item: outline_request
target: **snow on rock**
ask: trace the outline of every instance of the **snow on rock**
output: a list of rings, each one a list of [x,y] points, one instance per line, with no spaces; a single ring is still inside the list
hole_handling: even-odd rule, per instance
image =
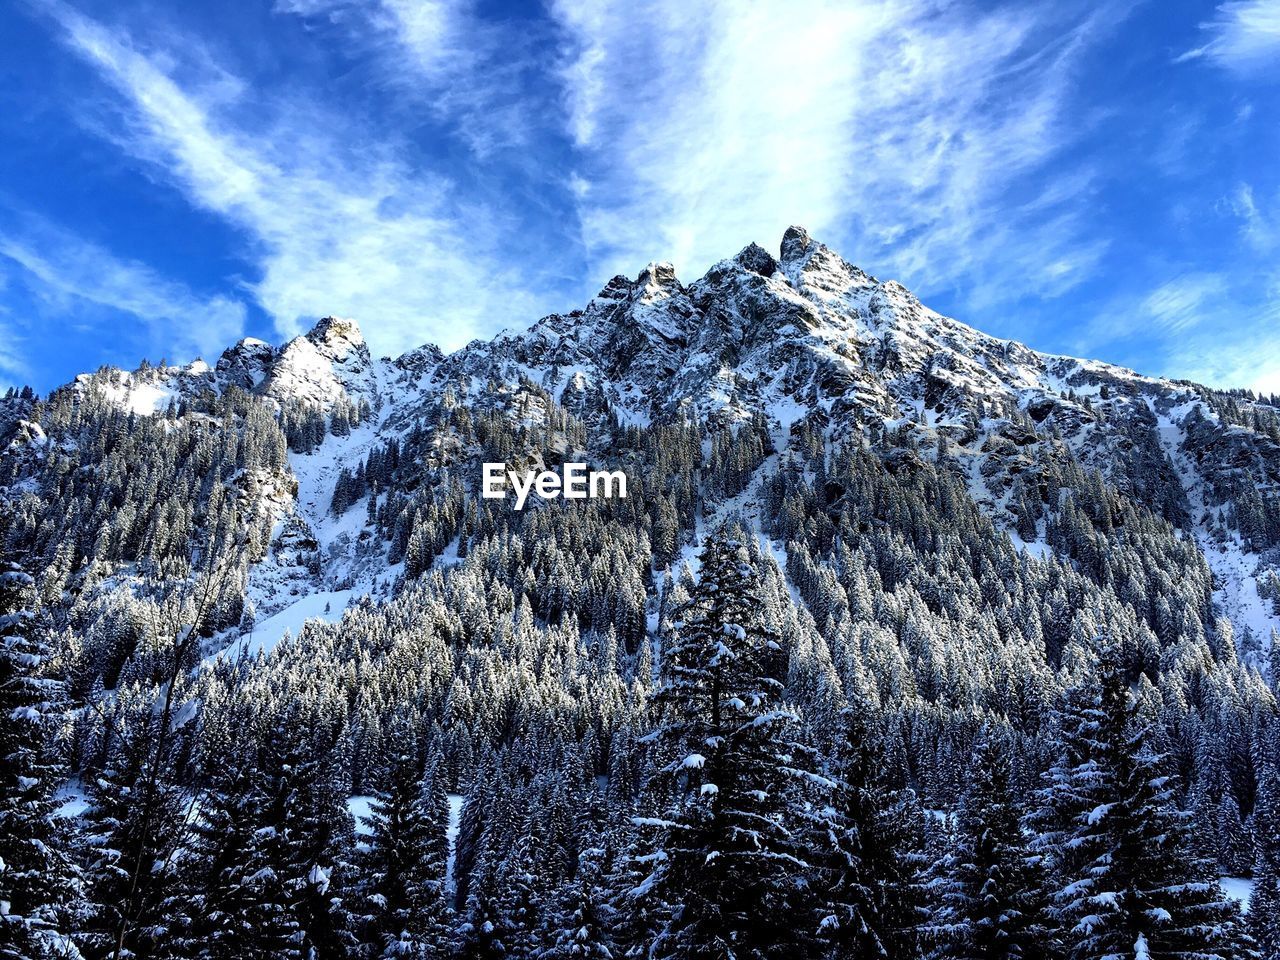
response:
[[[1256,593],[1261,559],[1240,544],[1210,533],[1206,517],[1226,508],[1220,495],[1232,471],[1249,470],[1259,489],[1280,489],[1280,445],[1255,431],[1222,422],[1205,387],[1144,376],[1101,362],[1042,354],[1014,341],[995,338],[931,310],[899,283],[870,276],[796,226],[785,232],[776,256],[753,243],[685,285],[669,263],[650,263],[633,279],[616,276],[581,310],[554,315],[446,355],[429,344],[393,360],[372,358],[356,323],[331,316],[280,348],[247,338],[225,352],[212,370],[205,364],[101,372],[79,378],[73,389],[99,391],[132,413],[161,413],[169,402],[236,387],[284,404],[298,402],[327,410],[340,402],[369,405],[370,416],[346,436],[330,436],[311,454],[289,456],[298,491],[270,504],[277,524],[270,554],[251,569],[249,595],[263,618],[312,591],[342,588],[379,595],[402,573],[376,550],[365,550],[367,499],[335,517],[330,508],[335,481],[379,447],[434,417],[443,396],[479,412],[500,411],[530,427],[547,422],[544,391],[589,425],[662,423],[692,417],[731,427],[762,415],[775,448],[746,490],[699,519],[698,534],[723,515],[754,512],[764,478],[780,469],[793,432],[808,424],[835,439],[880,426],[913,433],[922,457],[946,457],[983,511],[1033,558],[1049,560],[1043,516],[1033,538],[1016,536],[1013,493],[1022,484],[1034,490],[1037,471],[1054,452],[1048,438],[1057,437],[1074,458],[1124,487],[1134,470],[1134,444],[1180,486],[1186,508],[1170,517],[1199,543],[1215,576],[1216,602],[1242,636],[1263,644],[1280,621]],[[288,548],[292,541],[320,554],[321,575],[311,576]],[[679,560],[695,566],[694,547],[685,544]],[[770,546],[781,566],[786,556]]]
[[[7,443],[7,452],[17,452],[20,448],[25,447],[37,451],[37,455],[48,445],[48,439],[46,433],[38,423],[19,418],[15,423]]]
[[[375,398],[373,363],[356,321],[326,316],[308,333],[288,342],[273,359],[264,386],[266,395],[278,400],[290,399],[308,401],[326,411],[342,398],[353,400],[363,397],[372,403]]]

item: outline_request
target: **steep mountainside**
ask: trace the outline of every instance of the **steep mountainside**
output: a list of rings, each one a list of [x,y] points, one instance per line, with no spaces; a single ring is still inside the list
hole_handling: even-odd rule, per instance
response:
[[[1144,376],[1105,363],[1046,355],[936,314],[895,281],[879,282],[794,226],[784,235],[778,259],[754,244],[685,287],[668,264],[649,264],[634,282],[617,276],[581,311],[543,318],[528,329],[476,342],[447,357],[430,345],[393,360],[372,358],[355,322],[330,318],[279,349],[249,338],[229,348],[216,363],[80,376],[70,390],[95,391],[123,410],[147,415],[237,386],[286,413],[286,427],[312,417],[312,432],[325,433],[335,407],[363,424],[321,442],[291,442],[290,468],[300,487],[296,501],[280,503],[280,536],[316,538],[333,569],[322,569],[320,584],[332,587],[351,578],[356,517],[337,523],[328,507],[340,470],[353,470],[376,448],[439,416],[442,398],[477,413],[498,409],[518,424],[547,426],[553,402],[588,426],[586,449],[606,458],[615,426],[700,422],[732,426],[762,415],[778,451],[801,422],[835,439],[905,428],[918,448],[944,446],[949,467],[961,475],[982,512],[1038,550],[1049,489],[1043,467],[1074,461],[1196,538],[1215,571],[1222,601],[1239,628],[1265,644],[1269,629],[1280,624],[1256,589],[1274,563],[1275,499],[1280,488],[1280,409],[1271,400]],[[18,421],[4,427],[11,455],[23,447],[29,430]],[[362,564],[358,579],[364,587],[389,580],[376,565]],[[449,466],[468,451],[441,449],[427,466]],[[454,473],[463,486],[474,491],[479,468]],[[264,593],[268,610],[279,602]],[[280,586],[267,577],[264,591]]]
[[[280,348],[246,338],[209,363],[87,373],[44,398],[25,391],[0,398],[0,671],[0,738],[22,767],[0,794],[0,813],[40,842],[1,848],[0,899],[59,956],[72,940],[86,957],[289,956],[661,956],[675,940],[701,950],[726,918],[787,957],[968,957],[983,952],[968,939],[990,927],[1021,956],[1251,956],[1241,918],[1214,875],[1238,892],[1259,885],[1249,930],[1280,957],[1280,929],[1266,921],[1280,892],[1280,401],[1038,352],[933,313],[897,282],[876,280],[793,226],[775,257],[754,244],[685,286],[668,263],[612,280],[585,307],[447,354],[428,345],[395,359],[372,357],[355,322],[330,317]],[[627,499],[482,500],[481,463],[527,468],[579,461],[627,472]],[[12,876],[46,878],[15,894]]]

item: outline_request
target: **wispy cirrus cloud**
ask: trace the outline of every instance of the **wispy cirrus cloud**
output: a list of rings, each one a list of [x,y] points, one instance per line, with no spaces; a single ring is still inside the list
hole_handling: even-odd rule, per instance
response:
[[[217,214],[244,232],[261,276],[249,288],[283,335],[294,335],[314,317],[332,312],[369,321],[368,337],[376,349],[395,352],[432,340],[448,348],[535,312],[534,277],[523,288],[494,254],[504,222],[500,212],[457,195],[449,178],[413,167],[393,142],[367,137],[354,121],[308,101],[273,100],[259,90],[249,102],[242,102],[243,85],[221,70],[214,78],[180,76],[165,51],[144,49],[129,35],[52,0],[43,6],[62,28],[65,40],[121,97],[122,121],[113,134],[123,149],[149,163],[158,176],[179,189],[194,205]]]
[[[1280,393],[1280,343],[1271,332],[1280,326],[1280,271],[1244,278],[1227,271],[1182,270],[1148,288],[1117,292],[1096,308],[1087,321],[1078,328],[1071,352],[1081,357],[1096,357],[1105,348],[1122,353],[1117,359],[1151,375],[1191,380],[1209,385]],[[1139,356],[1124,358],[1133,348]]]
[[[1243,182],[1238,184],[1227,201],[1227,207],[1239,220],[1242,238],[1252,251],[1270,257],[1280,250],[1280,220],[1275,211],[1276,204],[1259,203],[1251,184]]]
[[[1200,26],[1211,37],[1207,42],[1180,55],[1175,62],[1206,58],[1220,66],[1237,72],[1250,72],[1263,67],[1275,67],[1280,56],[1280,3],[1275,0],[1231,0],[1218,6],[1213,19]]]
[[[90,327],[123,314],[141,322],[137,348],[176,359],[214,358],[244,332],[245,304],[227,296],[204,297],[163,276],[141,262],[118,258],[106,249],[33,217],[22,217],[23,227],[0,235],[0,266],[11,284],[23,286],[34,300],[53,306],[66,325],[76,321]],[[17,351],[7,350],[0,354],[0,366],[25,375],[26,366]]]
[[[481,17],[473,0],[278,0],[277,11],[302,17],[308,24],[337,32],[345,46],[353,45],[369,56],[378,80],[414,110],[425,111],[463,141],[475,156],[486,158],[496,151],[528,145],[533,131],[554,120],[547,109],[537,108],[534,76],[545,67],[537,45],[548,41],[545,28],[528,19],[518,24]]]
[[[123,183],[139,229],[210,228],[209,263],[168,266],[203,289],[209,269],[235,264],[223,281],[229,297],[252,296],[286,336],[325,312],[356,316],[377,350],[390,353],[432,339],[448,347],[580,301],[612,273],[634,273],[650,259],[672,259],[687,280],[753,239],[772,246],[788,223],[799,223],[875,274],[900,278],[933,304],[995,333],[1158,370],[1179,344],[1208,336],[1208,316],[1248,343],[1248,317],[1267,313],[1258,289],[1277,250],[1276,179],[1265,165],[1272,106],[1250,93],[1269,76],[1240,74],[1241,102],[1224,113],[1147,33],[1160,12],[1138,1],[980,4],[965,0],[709,0],[704,4],[571,0],[510,7],[466,0],[274,0],[276,16],[225,22],[206,9],[156,10],[149,0],[133,0],[95,19],[79,11],[92,0],[27,0],[54,25],[55,54],[89,64],[103,85],[55,77],[45,98],[51,114],[64,110],[131,161],[119,179],[112,150],[84,172],[107,191]],[[1241,66],[1265,62],[1277,0],[1217,0],[1222,4],[1191,59]],[[133,176],[139,168],[156,183],[156,210]],[[1170,29],[1195,30],[1195,21],[1171,17]]]
[[[1227,284],[1225,278],[1216,273],[1188,273],[1176,277],[1162,284],[1145,298],[1139,307],[1138,314],[1144,326],[1153,323],[1164,331],[1175,333],[1186,330],[1199,324],[1208,306],[1226,292]]]
[[[671,0],[637,7],[614,0],[556,0],[551,6],[567,37],[562,68],[568,127],[583,157],[573,174],[585,242],[599,274],[624,270],[653,257],[666,257],[695,272],[753,239],[772,242],[790,222],[800,222],[878,271],[888,268],[926,288],[964,286],[975,301],[992,302],[1034,286],[1045,295],[1071,287],[1095,263],[1107,245],[1083,223],[1092,171],[1080,163],[1041,183],[1035,177],[1050,161],[1060,161],[1079,132],[1079,119],[1068,112],[1075,61],[1107,24],[1100,16],[1070,25],[1043,13],[1008,8],[988,14],[951,4],[873,0],[683,4]],[[1053,186],[1064,179],[1075,184],[1070,196]]]
[[[31,366],[22,352],[22,336],[8,317],[0,316],[0,388],[6,389],[28,383],[32,378]]]
[[[1174,271],[1167,268],[1161,271],[1166,277],[1153,284],[1115,292],[1101,302],[1076,330],[1070,351],[1080,357],[1095,357],[1105,345],[1140,338],[1167,351],[1210,316],[1219,316],[1231,293],[1226,275],[1210,271]],[[1142,372],[1159,373],[1152,366]]]
[[[1212,318],[1213,332],[1202,332],[1173,344],[1163,365],[1164,375],[1222,387],[1235,387],[1251,389],[1258,392],[1280,395],[1280,344],[1270,332],[1280,324],[1280,306],[1265,306]],[[1221,324],[1242,321],[1248,323],[1233,336],[1223,337]]]

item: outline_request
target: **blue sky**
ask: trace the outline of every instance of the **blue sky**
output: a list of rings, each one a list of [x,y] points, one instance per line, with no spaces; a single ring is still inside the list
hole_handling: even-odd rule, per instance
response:
[[[48,388],[104,363],[211,358],[243,334],[281,341],[327,313],[357,317],[376,352],[392,355],[430,340],[447,348],[581,304],[615,273],[634,275],[650,260],[672,260],[686,282],[754,239],[774,250],[787,224],[797,223],[876,276],[898,278],[937,310],[1040,349],[1110,360],[1145,372],[1280,392],[1280,0],[998,3],[906,0],[574,1],[523,4],[326,0],[137,3],[130,0],[12,0],[0,8],[0,372],[0,381]]]

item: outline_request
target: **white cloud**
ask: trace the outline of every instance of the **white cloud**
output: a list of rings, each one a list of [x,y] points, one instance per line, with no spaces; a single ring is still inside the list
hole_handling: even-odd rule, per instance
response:
[[[1246,388],[1280,393],[1280,342],[1271,332],[1280,327],[1280,274],[1253,276],[1246,281],[1230,273],[1189,271],[1172,275],[1147,292],[1121,291],[1102,304],[1079,330],[1073,353],[1087,357],[1114,356],[1121,350],[1142,373],[1180,379],[1187,379],[1221,388]],[[1132,358],[1133,350],[1140,350],[1140,358]]]
[[[798,222],[881,276],[898,276],[923,293],[958,292],[975,312],[1071,290],[1093,275],[1110,249],[1091,218],[1090,201],[1103,172],[1075,150],[1096,118],[1076,93],[1077,62],[1128,10],[1125,3],[1079,18],[1080,7],[1002,7],[988,13],[944,0],[765,0],[749,5],[720,0],[694,6],[663,0],[637,7],[617,0],[552,0],[551,13],[563,44],[551,59],[513,23],[484,20],[474,2],[282,0],[278,9],[339,35],[350,58],[408,95],[390,126],[414,127],[409,111],[426,109],[478,159],[521,143],[516,169],[454,163],[466,186],[427,167],[422,150],[288,91],[253,89],[195,45],[181,61],[52,0],[44,0],[70,43],[124,97],[124,124],[97,124],[201,206],[242,230],[261,275],[250,288],[286,336],[324,312],[356,316],[377,350],[390,353],[433,339],[448,348],[535,317],[548,302],[536,291],[632,272],[649,259],[673,259],[687,279],[753,239],[773,246],[788,223]],[[1167,354],[1168,337],[1191,333],[1223,289],[1223,279],[1202,273],[1176,276],[1153,292],[1125,290],[1103,317],[1081,323],[1080,337],[1094,347],[1150,329]],[[517,272],[511,246],[520,216],[554,218],[555,201],[577,205],[587,275],[564,279],[579,250],[559,248],[532,272]],[[1244,187],[1230,202],[1256,247],[1272,233],[1251,193]],[[475,180],[498,179],[510,196],[477,202]],[[543,208],[535,186],[549,175],[559,176],[560,195]],[[543,110],[548,89],[563,94],[556,110]],[[563,142],[541,139],[555,122]]]
[[[368,137],[355,121],[311,104],[258,94],[243,104],[243,87],[219,74],[215,91],[201,78],[179,77],[164,54],[144,51],[127,35],[52,1],[46,7],[66,31],[67,42],[125,98],[127,124],[118,141],[124,148],[149,161],[195,204],[221,216],[248,234],[262,276],[250,288],[284,335],[296,334],[311,319],[330,312],[367,321],[366,335],[377,351],[396,352],[433,340],[448,349],[534,313],[534,302],[492,256],[504,224],[491,208],[461,202],[448,179],[414,170],[392,146]]]
[[[4,318],[0,318],[0,390],[27,384],[32,378],[32,371],[21,349],[22,338],[18,331]]]
[[[1201,25],[1202,29],[1212,35],[1208,42],[1181,55],[1177,63],[1207,57],[1220,66],[1234,71],[1247,72],[1260,68],[1275,66],[1280,50],[1280,3],[1275,0],[1233,0],[1218,6],[1213,20]]]
[[[1242,237],[1246,243],[1253,251],[1269,258],[1280,245],[1280,223],[1271,211],[1260,206],[1255,197],[1253,187],[1248,183],[1240,183],[1227,202],[1227,207],[1240,220]]]
[[[1212,301],[1222,296],[1226,290],[1226,282],[1220,275],[1211,273],[1188,273],[1167,281],[1145,298],[1140,307],[1140,314],[1147,321],[1168,332],[1184,331],[1200,323],[1207,308],[1212,308]]]
[[[798,222],[878,272],[889,269],[927,290],[962,285],[976,302],[993,302],[1035,289],[1052,295],[1080,281],[1106,246],[1085,236],[1091,170],[1073,163],[1058,173],[1075,187],[1069,196],[1040,173],[1063,156],[1078,131],[1067,111],[1076,56],[1104,22],[1089,20],[1070,30],[1017,10],[984,14],[928,0],[780,0],[743,5],[724,0],[693,6],[672,0],[637,6],[616,0],[554,0],[552,9],[569,38],[560,72],[566,89],[567,128],[586,156],[573,175],[594,274],[629,272],[650,258],[670,259],[692,274],[754,239],[772,245],[788,223]]]
[[[378,0],[365,4],[357,0],[280,0],[276,10],[312,19],[324,19],[347,30],[354,30],[364,43],[373,42],[371,34],[385,32],[401,43],[403,51],[411,55],[413,68],[419,75],[438,80],[456,72],[461,63],[471,59],[471,52],[460,41],[462,13],[459,5],[431,0]]]
[[[165,278],[141,263],[119,259],[103,248],[34,220],[19,234],[0,235],[0,256],[18,269],[16,278],[35,298],[55,308],[67,324],[87,307],[98,307],[132,316],[143,322],[144,348],[172,359],[215,358],[244,332],[245,304],[222,296],[200,297],[186,287]],[[10,367],[15,357],[0,356],[0,368]]]
[[[427,113],[459,137],[478,158],[487,158],[497,150],[528,145],[533,130],[546,125],[550,113],[532,103],[535,85],[528,82],[529,75],[542,67],[535,41],[547,41],[529,20],[517,25],[480,16],[471,0],[279,0],[277,10],[305,18],[309,23],[330,26],[339,30],[344,44],[370,54],[378,80],[393,91],[401,104]]]
[[[1259,392],[1280,394],[1280,344],[1270,332],[1280,324],[1280,308],[1264,309],[1260,311],[1250,311],[1237,318],[1253,322],[1237,326],[1234,335],[1227,335],[1220,329],[1178,342],[1174,347],[1164,365],[1165,376],[1188,379],[1220,388],[1248,388]]]

